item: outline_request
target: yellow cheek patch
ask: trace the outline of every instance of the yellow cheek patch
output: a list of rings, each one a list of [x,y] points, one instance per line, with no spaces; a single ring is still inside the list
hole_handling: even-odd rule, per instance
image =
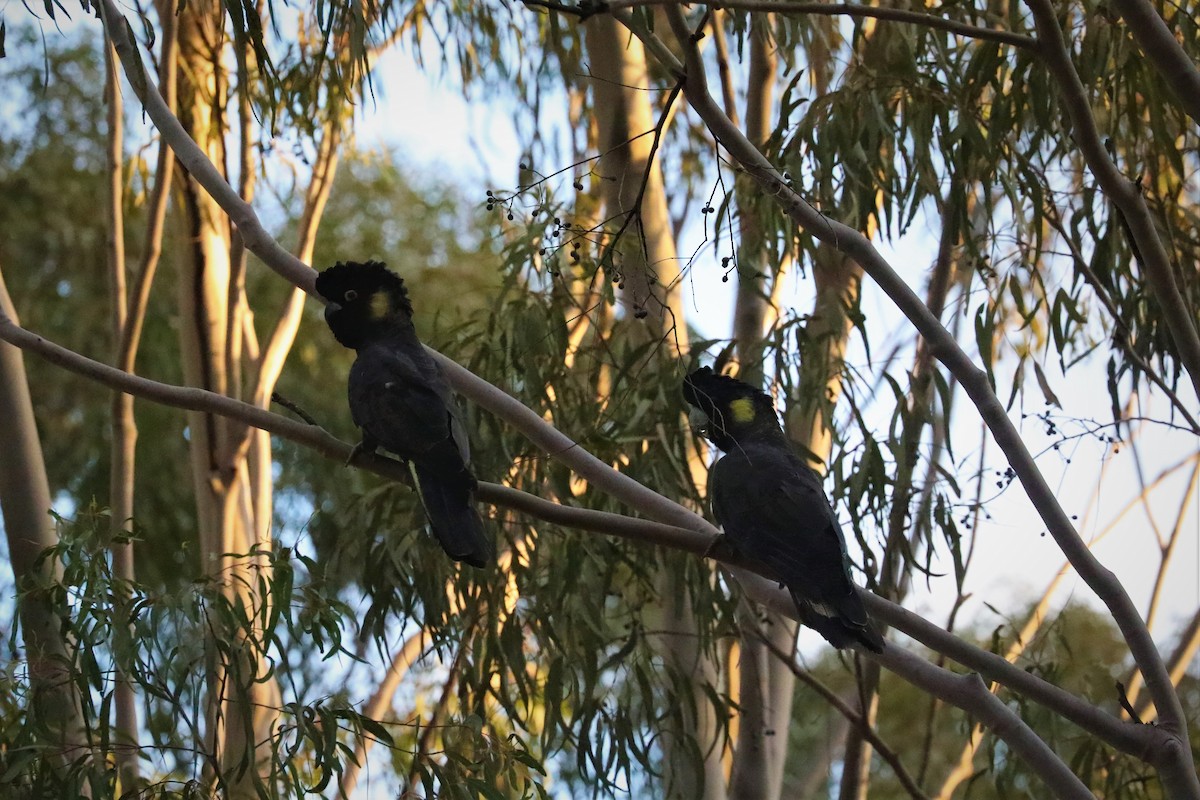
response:
[[[389,295],[386,291],[377,291],[371,296],[369,304],[369,312],[372,319],[381,319],[387,316],[391,313],[391,303]]]
[[[730,402],[729,408],[732,418],[736,423],[743,424],[753,421],[755,417],[755,411],[752,399],[748,398],[739,398]]]

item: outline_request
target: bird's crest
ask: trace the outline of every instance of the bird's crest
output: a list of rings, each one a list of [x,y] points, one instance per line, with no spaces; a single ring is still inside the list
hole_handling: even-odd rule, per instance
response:
[[[684,379],[683,392],[685,400],[712,418],[715,412],[730,416],[732,422],[745,423],[754,420],[761,408],[769,409],[774,413],[773,403],[770,397],[749,384],[735,378],[715,373],[712,368],[706,366],[696,370]]]
[[[402,278],[387,269],[382,262],[369,261],[364,263],[352,262],[338,263],[318,274],[315,288],[328,302],[325,311],[325,318],[335,337],[344,346],[356,350],[372,342],[406,328],[411,330],[412,307]]]
[[[317,292],[328,301],[346,306],[358,302],[365,302],[369,318],[379,320],[400,309],[411,316],[413,311],[403,279],[388,269],[384,263],[376,261],[358,262],[339,262],[320,273],[316,281]]]

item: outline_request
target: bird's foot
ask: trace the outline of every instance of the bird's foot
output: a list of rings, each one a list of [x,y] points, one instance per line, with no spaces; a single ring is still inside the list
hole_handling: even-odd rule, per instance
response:
[[[356,459],[363,453],[374,453],[376,449],[375,444],[364,437],[364,439],[355,445],[352,449],[345,463],[346,467],[353,466]]]
[[[703,558],[712,558],[717,554],[725,550],[727,546],[725,533],[719,532],[713,536],[702,555]]]

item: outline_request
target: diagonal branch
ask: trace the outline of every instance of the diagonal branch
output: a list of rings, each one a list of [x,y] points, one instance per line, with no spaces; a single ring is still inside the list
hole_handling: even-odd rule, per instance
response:
[[[780,171],[731,124],[709,93],[703,65],[691,31],[679,7],[667,7],[668,22],[686,57],[684,95],[718,141],[795,222],[820,241],[830,243],[865,269],[929,343],[931,353],[946,366],[967,392],[1054,539],[1085,582],[1097,593],[1116,621],[1133,656],[1147,676],[1147,687],[1160,710],[1163,728],[1177,737],[1175,744],[1156,753],[1163,778],[1190,796],[1200,797],[1200,781],[1196,776],[1187,742],[1187,726],[1180,703],[1156,647],[1135,605],[1116,576],[1096,559],[1080,537],[991,386],[987,374],[976,365],[934,315],[862,233],[819,212],[787,185]],[[667,49],[660,39],[631,22],[631,30],[645,41],[647,48],[656,53]],[[1193,375],[1200,382],[1200,368]]]
[[[1164,20],[1148,0],[1113,0],[1113,6],[1125,21],[1146,57],[1160,74],[1185,111],[1196,123],[1200,124],[1200,72]]]
[[[314,292],[315,273],[309,267],[286,251],[265,229],[252,208],[225,179],[183,127],[150,77],[131,33],[131,27],[112,0],[100,0],[101,18],[106,34],[116,50],[132,89],[165,142],[169,144],[179,162],[224,210],[238,230],[246,247],[289,281],[310,293]]]
[[[1050,683],[964,641],[915,614],[870,593],[859,590],[871,614],[929,647],[1033,700],[1096,735],[1114,747],[1142,758],[1157,745],[1171,740],[1171,734],[1158,728],[1123,722]],[[298,422],[223,395],[195,388],[173,386],[123,372],[70,351],[16,325],[10,318],[0,313],[0,340],[35,353],[49,362],[111,388],[130,393],[164,405],[229,417],[308,447],[333,460],[344,463],[354,449],[318,426]],[[779,589],[777,582],[752,572],[753,567],[724,552],[710,553],[716,529],[697,516],[698,524],[682,527],[605,512],[563,506],[513,488],[480,482],[477,496],[486,502],[520,510],[553,523],[669,547],[700,556],[713,556],[731,568],[738,581],[754,600],[794,619],[797,613],[789,594]],[[405,464],[376,454],[359,453],[355,466],[404,484],[411,480]],[[674,505],[670,500],[655,494],[662,505]],[[647,493],[652,491],[627,478]]]
[[[1106,195],[1110,198],[1126,221],[1132,244],[1141,255],[1140,261],[1148,283],[1159,304],[1165,322],[1177,349],[1179,361],[1187,372],[1198,395],[1200,395],[1200,337],[1197,333],[1193,310],[1188,306],[1177,286],[1173,266],[1146,204],[1137,185],[1122,175],[1105,148],[1092,113],[1086,91],[1076,70],[1057,19],[1057,10],[1049,0],[1025,0],[1035,20],[1039,36],[1039,49],[1050,75],[1058,84],[1070,122],[1071,134],[1089,168]]]

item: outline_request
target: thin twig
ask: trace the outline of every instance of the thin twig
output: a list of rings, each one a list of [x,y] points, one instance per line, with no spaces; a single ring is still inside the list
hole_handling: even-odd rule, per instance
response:
[[[1037,46],[1036,40],[1027,35],[976,26],[924,13],[903,9],[870,6],[850,3],[794,2],[775,2],[768,0],[711,0],[692,3],[714,9],[775,12],[784,15],[807,15],[844,16],[910,23],[928,28],[946,31],[963,37],[1006,44],[1022,49],[1035,50]],[[593,5],[602,5],[604,10],[614,14],[632,8],[673,4],[678,0],[610,0]],[[526,5],[535,5],[578,16],[578,9],[559,4],[524,0]],[[589,15],[597,12],[593,9]]]
[[[1118,697],[1118,701],[1120,705],[1134,723],[1142,725],[1142,721],[1131,704],[1127,695],[1125,685],[1120,681],[1116,681],[1115,686]]]

